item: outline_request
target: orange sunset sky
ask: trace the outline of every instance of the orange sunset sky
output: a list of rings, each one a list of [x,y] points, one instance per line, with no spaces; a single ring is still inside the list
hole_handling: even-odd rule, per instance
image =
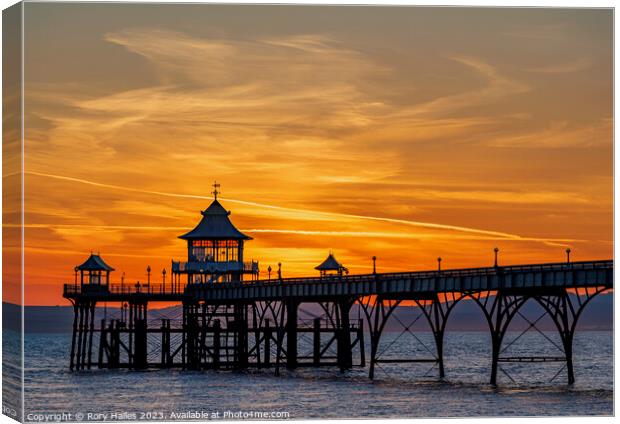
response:
[[[221,183],[221,203],[232,212],[232,223],[255,239],[246,245],[245,257],[260,261],[261,275],[282,261],[283,277],[318,274],[313,268],[331,251],[353,273],[369,272],[376,254],[378,271],[435,269],[438,255],[444,268],[492,265],[494,246],[500,247],[500,264],[564,261],[566,247],[572,248],[572,260],[608,259],[613,253],[612,64],[612,11],[474,8],[77,4],[25,4],[25,304],[64,305],[61,284],[73,281],[73,268],[95,250],[117,271],[111,275],[115,283],[125,271],[127,281],[146,280],[146,265],[152,266],[158,282],[161,269],[186,256],[185,243],[176,237],[194,227],[209,204],[214,179]],[[18,182],[5,172],[5,185]]]

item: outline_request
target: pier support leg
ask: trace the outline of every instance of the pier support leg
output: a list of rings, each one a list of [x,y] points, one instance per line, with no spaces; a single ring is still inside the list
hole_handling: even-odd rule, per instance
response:
[[[170,349],[170,336],[169,319],[162,319],[161,330],[161,367],[164,368],[169,365]]]
[[[98,351],[98,363],[97,361],[98,368],[103,368],[104,364],[103,360],[104,358],[104,350],[108,349],[107,338],[107,331],[106,322],[103,318],[100,323],[100,333]]]
[[[313,322],[313,362],[314,366],[319,365],[320,361],[321,347],[321,318],[315,318]]]
[[[365,368],[366,364],[365,348],[364,333],[364,327],[363,320],[359,319],[358,327],[358,331],[357,335],[360,353],[360,366]]]
[[[380,310],[383,310],[383,301],[378,301],[372,308],[372,314],[374,314],[374,325],[372,325],[371,318],[372,317],[368,316],[369,328],[371,341],[370,364],[369,373],[369,377],[372,381],[374,379],[376,359],[377,359],[377,353],[380,336],[381,332],[379,331],[380,323]]]
[[[491,371],[490,384],[496,387],[497,383],[497,375],[499,356],[499,352],[501,345],[501,339],[498,338],[498,335],[492,333],[491,338],[492,336],[492,358]]]
[[[108,363],[109,368],[118,368],[120,361],[120,320],[114,320],[110,322],[110,352],[109,356]]]
[[[74,303],[73,307],[74,313],[73,323],[72,330],[72,337],[70,357],[70,370],[74,369],[75,354],[76,346],[76,340],[78,328],[79,312],[79,308],[77,303]]]
[[[129,303],[128,331],[128,362],[131,367],[134,362],[134,344],[133,342],[135,318],[135,306],[133,303]]]
[[[270,367],[271,363],[271,342],[273,335],[273,331],[270,325],[270,320],[265,318],[264,337],[264,358],[263,363],[265,367]]]
[[[248,340],[249,336],[248,331],[247,312],[247,308],[245,304],[238,304],[234,306],[236,341],[235,349],[236,347],[236,366],[241,369],[247,368],[248,364]]]
[[[286,330],[284,327],[285,318],[286,306],[284,302],[279,302],[279,307],[272,309],[274,318],[276,321],[276,346],[275,369],[275,376],[279,375],[279,371],[284,341],[284,337]]]
[[[89,332],[88,349],[88,353],[87,368],[91,370],[92,361],[93,339],[94,332],[95,330],[94,323],[95,307],[96,305],[93,301],[90,305],[90,319]]]
[[[260,328],[262,323],[259,319],[257,309],[257,302],[251,302],[252,318],[252,326],[254,338],[254,344],[252,350],[256,359],[256,364],[257,368],[260,368],[262,359],[261,356],[261,335]]]
[[[218,369],[220,367],[221,333],[221,328],[220,319],[215,319],[213,325],[213,356],[212,360],[214,369]]]
[[[80,365],[79,369],[84,369],[86,365],[87,343],[88,338],[89,318],[89,313],[90,309],[89,304],[83,304],[82,309],[83,318],[82,323],[81,339],[80,361]]]
[[[569,340],[563,340],[564,347],[566,359],[567,372],[567,376],[568,384],[571,385],[575,383],[575,380],[573,364],[572,339],[572,334]]]
[[[134,327],[135,331],[135,336],[133,368],[136,369],[145,369],[147,366],[147,324],[146,319],[136,319]]]
[[[135,369],[144,369],[148,366],[147,353],[147,348],[148,344],[147,340],[148,334],[147,327],[148,329],[147,312],[148,305],[146,302],[142,303],[130,303],[130,330],[129,328],[130,346],[129,352],[130,360],[130,366]]]
[[[444,361],[443,349],[445,328],[448,315],[453,305],[447,305],[447,312],[444,313],[444,308],[437,295],[433,301],[431,308],[431,313],[426,317],[428,318],[432,328],[435,342],[437,355],[437,360],[440,380],[441,379],[445,378]]]
[[[286,328],[287,340],[287,346],[286,353],[287,363],[286,365],[288,369],[293,369],[297,367],[297,328],[298,306],[298,302],[294,301],[289,301],[286,306],[287,316]]]
[[[185,303],[183,303],[182,321],[181,350],[181,361],[182,369],[186,369],[187,365],[186,355],[187,347],[187,341],[188,309],[188,305]]]
[[[570,385],[574,384],[575,380],[573,365],[573,341],[578,315],[573,317],[570,316],[570,298],[568,293],[565,291],[559,303],[560,307],[559,310],[561,318],[561,326],[557,326],[561,336],[566,360],[567,376],[568,384]],[[570,318],[574,318],[572,324]]]
[[[184,316],[185,352],[186,356],[185,363],[185,368],[193,370],[199,369],[200,357],[199,359],[198,346],[199,335],[198,328],[197,305],[189,304],[184,307]]]
[[[351,347],[350,326],[349,311],[350,313],[351,303],[347,300],[342,300],[338,302],[339,324],[341,325],[336,329],[337,333],[337,355],[338,359],[337,361],[341,371],[342,372],[352,367],[352,352]]]

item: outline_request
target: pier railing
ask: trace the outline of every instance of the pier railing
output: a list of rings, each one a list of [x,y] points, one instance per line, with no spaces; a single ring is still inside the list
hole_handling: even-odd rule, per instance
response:
[[[516,265],[492,267],[467,268],[446,270],[420,271],[387,273],[344,275],[334,275],[311,277],[301,277],[262,279],[255,281],[244,282],[244,284],[258,285],[271,284],[289,284],[321,282],[331,281],[340,282],[366,282],[379,278],[384,280],[391,279],[420,279],[438,277],[444,277],[489,276],[493,275],[526,272],[569,271],[613,269],[613,261],[609,260],[594,261],[551,263],[527,265]],[[226,283],[232,287],[235,283]]]
[[[167,283],[143,284],[116,284],[104,285],[86,284],[82,285],[73,283],[74,284],[64,284],[63,295],[96,294],[110,294],[119,295],[140,294],[151,295],[155,294],[168,295],[183,294],[186,286],[183,284],[174,283],[174,284]]]

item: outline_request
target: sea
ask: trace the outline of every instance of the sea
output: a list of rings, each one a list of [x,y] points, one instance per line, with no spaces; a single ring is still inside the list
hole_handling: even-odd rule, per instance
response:
[[[445,379],[439,379],[437,368],[430,363],[379,364],[374,380],[368,379],[368,365],[343,372],[334,368],[281,370],[277,377],[273,368],[247,371],[115,370],[68,371],[70,334],[48,334],[34,333],[25,335],[25,366],[24,419],[31,422],[177,420],[274,419],[467,417],[558,416],[613,416],[613,331],[577,331],[574,342],[575,384],[569,387],[563,363],[509,363],[501,365],[496,388],[490,385],[491,341],[488,332],[447,332],[445,336]],[[389,332],[383,335],[379,349],[381,359],[400,358],[426,358],[434,356],[432,333]],[[561,354],[558,348],[559,338],[553,332],[521,331],[506,334],[504,356]],[[20,369],[10,363],[18,363],[18,352],[4,349],[4,406],[18,406]],[[17,334],[5,329],[2,337],[15,338]],[[300,341],[300,354],[312,346]]]

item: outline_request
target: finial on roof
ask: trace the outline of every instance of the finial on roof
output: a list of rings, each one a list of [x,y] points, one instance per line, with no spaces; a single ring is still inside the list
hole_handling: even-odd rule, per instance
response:
[[[215,190],[211,193],[214,195],[214,199],[217,200],[217,196],[220,192],[219,193],[218,189],[220,186],[220,184],[216,182],[215,180],[213,185],[212,185],[214,189]]]

